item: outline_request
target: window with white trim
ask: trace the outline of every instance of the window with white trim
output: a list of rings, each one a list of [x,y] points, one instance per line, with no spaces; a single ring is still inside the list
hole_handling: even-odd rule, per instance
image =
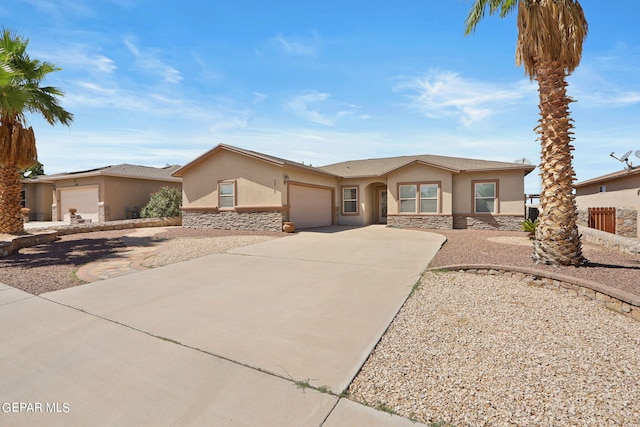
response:
[[[346,214],[357,214],[358,210],[358,191],[357,187],[346,187],[342,189],[342,212]]]
[[[474,185],[474,195],[475,213],[496,213],[496,200],[497,196],[496,191],[496,182],[476,182]]]
[[[399,209],[400,213],[412,213],[416,214],[421,213],[438,213],[438,205],[439,183],[422,183],[420,184],[404,184],[399,186]]]
[[[235,205],[235,182],[223,182],[219,184],[219,208],[233,208]]]

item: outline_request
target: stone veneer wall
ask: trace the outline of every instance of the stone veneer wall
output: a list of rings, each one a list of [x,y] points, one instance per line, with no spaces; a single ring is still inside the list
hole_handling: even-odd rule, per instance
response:
[[[602,231],[584,226],[579,226],[579,231],[581,235],[582,241],[584,241],[602,246],[606,248],[634,255],[640,255],[640,239],[633,237],[625,237]]]
[[[635,208],[631,207],[620,207],[616,209],[616,234],[621,236],[628,237],[638,237],[638,212]]]
[[[454,229],[476,229],[495,230],[518,231],[522,231],[522,223],[524,220],[524,215],[478,215],[474,216],[470,215],[454,215],[453,226]]]
[[[388,215],[387,220],[387,225],[391,227],[408,228],[440,229],[453,229],[453,217],[450,215]]]
[[[577,224],[580,225],[587,227],[588,225],[589,216],[588,214],[588,210],[584,209],[578,209],[577,212]]]
[[[265,209],[255,209],[224,211],[219,211],[215,209],[203,209],[191,208],[182,210],[182,226],[186,228],[209,228],[231,230],[260,231],[282,231],[283,221],[284,223],[283,211],[278,209],[269,210]]]

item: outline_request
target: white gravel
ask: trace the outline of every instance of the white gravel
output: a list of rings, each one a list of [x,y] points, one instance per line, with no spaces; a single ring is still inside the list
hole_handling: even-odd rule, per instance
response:
[[[422,287],[409,299],[349,389],[350,398],[375,406],[385,405],[400,414],[425,423],[443,422],[459,426],[640,426],[640,323],[595,303],[548,289],[531,287],[511,278],[450,272],[425,274]]]
[[[225,252],[232,249],[272,240],[277,237],[256,235],[237,235],[233,236],[227,236],[178,238],[172,239],[163,245],[160,251],[145,258],[141,264],[145,267],[151,268],[158,267],[199,257],[212,254]]]

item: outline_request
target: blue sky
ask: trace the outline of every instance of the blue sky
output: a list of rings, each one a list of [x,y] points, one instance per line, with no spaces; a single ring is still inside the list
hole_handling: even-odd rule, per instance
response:
[[[36,132],[40,160],[49,174],[123,163],[147,165],[184,164],[221,142],[315,165],[322,165],[352,159],[418,154],[432,154],[511,161],[523,158],[539,164],[539,144],[533,131],[538,119],[537,83],[531,82],[515,64],[515,15],[502,19],[487,16],[472,36],[464,37],[464,21],[472,0],[429,1],[425,0],[274,1],[201,1],[177,2],[142,0],[20,0],[0,5],[1,24],[30,40],[29,52],[32,57],[51,61],[63,68],[44,82],[66,91],[61,104],[76,117],[71,127],[50,126],[36,116],[28,117]],[[582,3],[590,28],[580,67],[569,78],[569,94],[578,101],[571,106],[575,123],[574,164],[579,181],[624,168],[608,154],[640,149],[640,33],[636,22],[640,7],[636,0],[618,1],[615,8],[602,1],[586,0]],[[537,170],[526,178],[526,192],[539,192]]]

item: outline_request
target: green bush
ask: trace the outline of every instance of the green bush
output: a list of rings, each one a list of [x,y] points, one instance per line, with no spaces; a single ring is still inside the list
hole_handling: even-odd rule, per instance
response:
[[[529,233],[531,237],[532,236],[536,234],[535,233],[538,223],[538,218],[534,221],[530,220],[532,219],[528,219],[521,223],[522,230]]]
[[[143,218],[177,217],[176,216],[181,216],[182,194],[181,190],[167,187],[163,187],[157,192],[152,194],[148,203],[141,210],[139,215]]]

